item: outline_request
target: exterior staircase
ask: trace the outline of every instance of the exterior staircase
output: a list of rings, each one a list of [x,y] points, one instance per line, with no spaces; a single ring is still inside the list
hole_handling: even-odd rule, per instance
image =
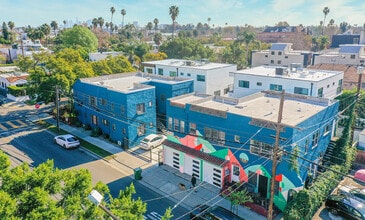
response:
[[[327,169],[324,167],[328,167],[333,164],[332,162],[334,157],[336,157],[336,155],[334,155],[334,150],[336,143],[334,140],[331,140],[327,148],[322,160],[322,163],[320,163],[324,166],[319,166],[318,170],[321,172],[323,172]]]

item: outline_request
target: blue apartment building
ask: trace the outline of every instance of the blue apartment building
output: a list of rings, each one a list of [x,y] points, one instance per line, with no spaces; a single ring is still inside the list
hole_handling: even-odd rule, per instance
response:
[[[74,107],[78,114],[78,118],[82,124],[91,126],[91,128],[98,128],[113,141],[117,143],[125,149],[135,147],[146,136],[152,133],[156,133],[156,124],[157,122],[156,115],[163,114],[166,112],[164,108],[166,99],[179,95],[193,92],[193,81],[189,80],[175,79],[167,77],[151,76],[140,73],[125,73],[80,79],[76,81],[73,87],[74,97]]]
[[[241,98],[234,98],[197,94],[189,94],[169,99],[167,105],[167,128],[177,136],[182,137],[188,134],[202,136],[218,149],[229,149],[238,160],[248,178],[247,183],[253,188],[255,192],[268,199],[270,195],[270,183],[272,179],[272,159],[279,108],[280,98],[274,91],[268,94],[258,93]],[[307,179],[317,175],[317,166],[320,162],[333,135],[338,107],[338,102],[333,100],[286,93],[281,124],[283,127],[280,134],[280,157],[275,178],[275,192],[274,203],[282,211],[285,207],[288,199],[293,192],[303,188]],[[290,161],[291,153],[298,151],[299,160],[297,159],[298,171],[295,170]]]

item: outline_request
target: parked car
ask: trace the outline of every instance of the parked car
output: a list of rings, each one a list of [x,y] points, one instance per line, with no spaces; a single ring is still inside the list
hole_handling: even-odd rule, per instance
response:
[[[143,149],[148,150],[152,148],[154,148],[162,144],[162,143],[166,138],[167,137],[161,134],[151,134],[146,137],[140,142],[140,147]]]
[[[245,219],[241,217],[224,208],[220,206],[219,206],[198,205],[190,212],[190,219],[201,220],[209,219],[230,220],[243,220]]]
[[[341,216],[346,219],[349,220],[353,219],[354,220],[365,220],[365,205],[357,200],[342,194],[338,195],[330,195],[327,199],[325,203],[325,207],[328,209],[331,214]]]
[[[357,200],[363,203],[365,203],[365,188],[361,188],[350,186],[343,186],[338,189],[338,194],[343,194],[347,196]]]
[[[79,146],[80,146],[80,142],[77,138],[72,135],[68,134],[64,135],[61,135],[54,137],[54,142],[59,145],[67,149],[71,148],[75,148]]]

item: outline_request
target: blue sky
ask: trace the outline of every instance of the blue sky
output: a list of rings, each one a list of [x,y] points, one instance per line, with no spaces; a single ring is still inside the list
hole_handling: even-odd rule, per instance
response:
[[[207,18],[211,18],[210,25],[223,26],[227,23],[229,25],[238,25],[242,26],[246,24],[256,26],[273,25],[280,21],[286,21],[291,25],[317,25],[324,18],[322,10],[326,6],[330,8],[330,12],[327,16],[326,23],[331,19],[335,19],[335,24],[345,21],[352,25],[357,25],[362,26],[365,21],[365,0],[0,0],[0,22],[14,21],[16,27],[29,25],[34,26],[38,26],[44,23],[49,23],[53,20],[57,21],[61,26],[63,20],[82,21],[90,20],[95,17],[103,17],[105,22],[109,22],[111,18],[110,9],[113,5],[116,9],[113,20],[113,24],[121,24],[122,20],[121,9],[125,9],[127,12],[124,19],[125,24],[137,21],[140,26],[144,26],[155,18],[158,18],[160,24],[170,24],[169,7],[175,5],[179,7],[180,13],[176,20],[180,24],[186,24],[191,23],[195,25],[199,22],[208,23]]]

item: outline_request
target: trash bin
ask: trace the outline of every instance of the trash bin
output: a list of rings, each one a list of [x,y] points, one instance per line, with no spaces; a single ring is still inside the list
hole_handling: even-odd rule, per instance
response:
[[[141,176],[142,172],[142,169],[139,167],[134,169],[134,174],[135,180],[141,180],[142,178],[142,174]]]

